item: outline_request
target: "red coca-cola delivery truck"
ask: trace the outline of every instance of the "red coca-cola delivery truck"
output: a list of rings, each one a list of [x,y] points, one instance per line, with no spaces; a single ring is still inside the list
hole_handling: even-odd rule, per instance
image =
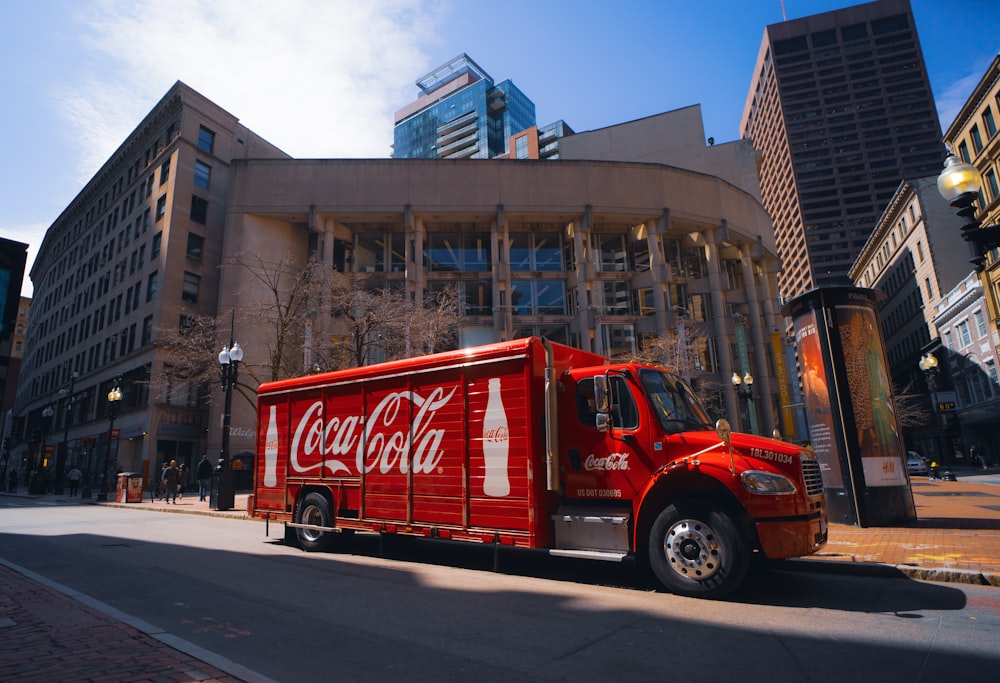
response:
[[[810,451],[787,442],[731,432],[725,419],[714,426],[686,383],[663,368],[636,363],[616,363],[592,353],[534,337],[381,364],[266,383],[259,388],[254,490],[248,504],[253,515],[286,523],[286,533],[307,550],[325,549],[341,532],[360,531],[412,535],[547,550],[553,555],[619,561],[631,555],[646,563],[666,589],[688,596],[721,597],[741,584],[755,555],[775,560],[815,553],[826,541],[827,521],[819,463]]]

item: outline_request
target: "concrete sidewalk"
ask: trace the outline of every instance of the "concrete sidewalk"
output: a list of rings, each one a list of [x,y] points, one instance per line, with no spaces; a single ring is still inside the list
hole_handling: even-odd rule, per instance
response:
[[[104,681],[268,681],[262,676],[70,590],[0,559],[0,680],[43,682],[69,680]],[[933,482],[921,477],[912,480],[919,521],[909,526],[861,528],[831,524],[828,543],[817,555],[782,563],[782,569],[828,572],[842,572],[1000,586],[1000,477],[989,478],[999,483],[983,483],[960,472],[957,482]],[[247,494],[237,495],[232,511],[217,511],[190,493],[173,504],[149,499],[148,493],[143,502],[123,503],[113,500],[100,504],[127,508],[137,512],[220,515],[246,519]],[[65,502],[98,504],[92,500],[48,495]]]

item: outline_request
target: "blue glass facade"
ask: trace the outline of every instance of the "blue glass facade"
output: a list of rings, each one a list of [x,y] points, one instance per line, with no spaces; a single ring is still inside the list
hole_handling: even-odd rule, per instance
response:
[[[497,85],[486,79],[481,79],[446,98],[400,121],[394,128],[394,158],[494,158],[508,153],[507,144],[510,136],[536,124],[534,103],[508,79]]]

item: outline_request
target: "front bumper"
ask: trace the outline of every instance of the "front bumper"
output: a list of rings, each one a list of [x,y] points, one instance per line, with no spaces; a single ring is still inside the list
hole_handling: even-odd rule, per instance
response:
[[[809,555],[820,549],[827,542],[828,522],[825,512],[802,518],[756,521],[756,528],[762,551],[768,559],[782,559]]]

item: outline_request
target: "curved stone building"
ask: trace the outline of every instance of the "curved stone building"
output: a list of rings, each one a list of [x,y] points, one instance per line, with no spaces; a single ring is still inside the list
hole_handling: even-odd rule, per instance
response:
[[[635,354],[645,337],[670,334],[681,322],[696,348],[692,367],[680,369],[697,383],[719,390],[723,409],[742,430],[771,434],[782,406],[774,361],[782,359],[783,325],[776,308],[776,260],[769,217],[754,196],[716,176],[659,164],[596,161],[440,160],[266,160],[234,161],[223,261],[247,252],[276,259],[289,253],[302,263],[313,256],[345,273],[364,275],[368,282],[405,291],[418,302],[448,284],[458,285],[464,303],[460,343],[472,345],[536,334],[611,356]],[[266,344],[240,317],[240,305],[258,284],[246,268],[224,266],[220,284],[220,315],[236,307],[236,336],[249,355]],[[755,378],[752,400],[741,406],[729,379],[734,373]],[[312,327],[321,334],[336,334],[336,319],[317,311]],[[253,425],[250,410],[233,421]]]

